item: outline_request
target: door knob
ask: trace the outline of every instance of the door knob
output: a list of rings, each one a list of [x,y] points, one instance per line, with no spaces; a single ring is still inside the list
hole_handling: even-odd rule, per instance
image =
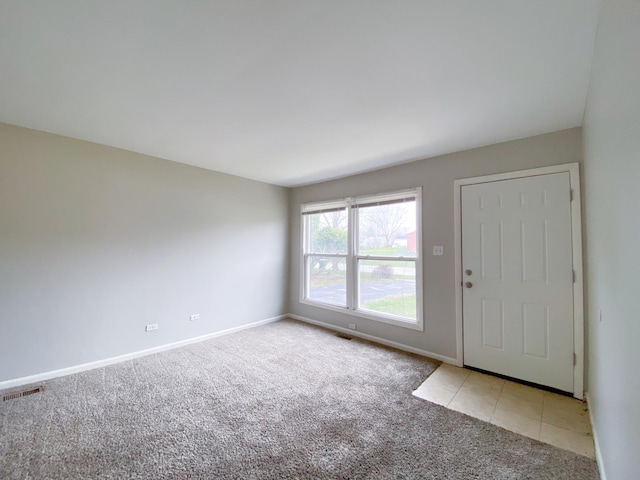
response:
[[[466,275],[468,276],[472,275],[472,270],[468,269],[466,269],[465,272]]]
[[[466,282],[465,284],[466,288],[472,288],[473,285],[472,282]]]

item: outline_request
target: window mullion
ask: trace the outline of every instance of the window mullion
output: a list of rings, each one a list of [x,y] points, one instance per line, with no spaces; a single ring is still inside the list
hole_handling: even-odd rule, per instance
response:
[[[356,244],[358,236],[357,227],[358,229],[357,214],[357,209],[352,208],[349,204],[348,213],[348,251],[347,274],[347,307],[350,309],[355,310],[356,306],[357,290],[357,284],[356,280],[357,276],[357,262],[356,258],[357,246]]]
[[[303,266],[304,276],[303,280],[304,296],[303,298],[308,298],[309,294],[309,255],[305,253],[303,256]]]
[[[308,298],[309,294],[308,278],[310,274],[309,270],[308,259],[308,249],[309,251],[308,238],[309,234],[308,230],[309,226],[309,222],[308,217],[303,215],[302,218],[302,268],[301,275],[302,273],[302,280],[301,284],[303,289],[303,294],[302,298],[304,299]]]

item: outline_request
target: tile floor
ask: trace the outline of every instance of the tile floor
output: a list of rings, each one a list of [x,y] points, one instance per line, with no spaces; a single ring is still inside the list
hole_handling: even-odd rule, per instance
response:
[[[588,411],[585,403],[575,399],[541,390],[492,376],[446,364],[442,364],[413,394],[418,397],[491,423],[512,431],[594,459],[594,447]]]

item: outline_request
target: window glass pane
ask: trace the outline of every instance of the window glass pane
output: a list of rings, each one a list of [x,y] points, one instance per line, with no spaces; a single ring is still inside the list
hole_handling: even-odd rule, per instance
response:
[[[359,288],[359,308],[386,314],[394,315],[414,320],[416,319],[417,298],[416,293],[416,266],[414,261],[396,261],[358,260]]]
[[[395,256],[416,257],[416,201],[373,206],[358,207],[358,247],[360,255]]]
[[[308,299],[325,303],[342,306],[346,306],[346,257],[326,257],[311,255],[308,258],[308,274],[307,278],[308,292]]]
[[[308,241],[308,253],[328,253],[347,254],[348,236],[347,230],[348,226],[348,217],[346,208],[341,210],[321,213],[310,214],[304,215],[307,223]]]

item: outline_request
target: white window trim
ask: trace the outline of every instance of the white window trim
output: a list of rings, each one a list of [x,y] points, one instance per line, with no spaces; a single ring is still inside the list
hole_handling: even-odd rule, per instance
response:
[[[299,302],[303,304],[387,324],[420,331],[424,331],[423,294],[422,207],[422,190],[420,186],[412,189],[349,198],[338,200],[302,204],[300,208],[300,238],[301,254],[300,269]],[[406,260],[415,262],[416,276],[416,321],[414,322],[403,317],[379,313],[357,308],[357,263],[358,259],[356,242],[358,225],[356,209],[351,206],[372,201],[391,200],[406,197],[408,194],[416,197],[416,257],[397,257],[398,261]],[[316,301],[306,298],[308,288],[306,275],[307,249],[307,239],[305,235],[305,221],[302,214],[325,208],[335,207],[346,204],[349,224],[348,233],[348,247],[347,254],[327,254],[327,256],[346,257],[348,272],[346,276],[347,302],[347,307]],[[375,256],[366,257],[375,261]]]

